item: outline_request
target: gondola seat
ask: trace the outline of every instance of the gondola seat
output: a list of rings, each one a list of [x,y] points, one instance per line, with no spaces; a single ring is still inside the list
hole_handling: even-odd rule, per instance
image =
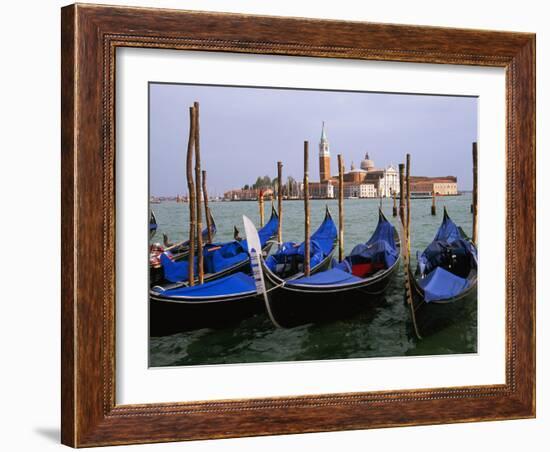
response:
[[[305,245],[292,242],[284,242],[276,253],[269,256],[266,260],[266,264],[270,270],[277,274],[282,275],[294,274],[303,271],[303,266],[305,251]],[[310,240],[310,266],[314,267],[320,263],[326,256],[326,255],[320,244],[315,240]]]
[[[442,267],[461,277],[466,277],[475,264],[472,246],[465,239],[457,239],[450,242],[443,240],[434,241],[428,245],[426,249],[418,259],[422,273],[427,274],[437,267]]]
[[[380,239],[381,240],[371,241],[365,244],[360,244],[355,246],[350,254],[340,263],[335,266],[339,269],[347,271],[357,277],[364,278],[374,274],[379,271],[389,268],[395,263],[399,256],[396,248],[386,240]]]

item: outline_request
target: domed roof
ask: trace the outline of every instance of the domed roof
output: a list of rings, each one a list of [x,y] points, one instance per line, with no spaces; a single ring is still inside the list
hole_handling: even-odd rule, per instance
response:
[[[369,156],[368,152],[367,152],[364,159],[361,162],[361,169],[368,171],[374,168],[375,167],[374,163],[369,157]]]

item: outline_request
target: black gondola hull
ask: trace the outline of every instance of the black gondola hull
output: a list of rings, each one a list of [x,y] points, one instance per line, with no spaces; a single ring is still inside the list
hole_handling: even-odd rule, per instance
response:
[[[415,318],[419,334],[423,337],[428,336],[442,330],[463,318],[475,309],[477,304],[477,285],[474,285],[466,291],[458,296],[448,300],[442,300],[427,302],[422,297],[418,296],[413,297],[413,302]]]
[[[411,283],[411,296],[414,312],[414,320],[417,326],[419,334],[423,337],[428,336],[442,330],[468,315],[477,305],[477,274],[474,274],[471,279],[471,283],[467,290],[452,298],[441,300],[435,300],[428,302],[425,300],[423,291],[418,282],[418,275],[415,275],[409,268],[409,276]]]
[[[205,328],[219,329],[237,324],[244,319],[265,311],[264,302],[254,294],[240,299],[225,299],[206,302],[179,302],[157,299],[150,297],[149,306],[149,332],[151,337],[165,336],[187,331]]]
[[[360,313],[368,311],[380,306],[385,302],[384,293],[390,283],[392,277],[399,265],[399,260],[392,267],[378,277],[353,284],[331,288],[327,286],[295,287],[280,284],[269,271],[264,270],[268,287],[272,289],[269,293],[269,307],[272,318],[280,327],[289,328],[310,323],[322,323],[352,317]]]

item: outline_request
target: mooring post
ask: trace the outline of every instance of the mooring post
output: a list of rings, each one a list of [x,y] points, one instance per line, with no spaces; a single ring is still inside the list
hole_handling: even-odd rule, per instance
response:
[[[258,199],[259,207],[260,223],[260,227],[264,227],[264,193],[263,189],[259,189]]]
[[[308,151],[308,141],[304,141],[304,181],[303,179],[304,187],[304,197],[305,219],[305,241],[304,260],[304,275],[309,277],[310,273],[310,223],[309,200],[309,179],[308,164],[309,160]]]
[[[399,185],[400,189],[399,210],[399,215],[404,231],[406,226],[405,219],[405,181],[404,177],[405,165],[401,163],[399,165]]]
[[[477,142],[472,143],[473,169],[473,192],[472,196],[473,216],[472,242],[477,246],[478,223],[477,225],[478,205],[478,151]]]
[[[396,201],[396,193],[394,192],[392,193],[393,197],[393,209],[392,213],[393,217],[396,217],[398,214],[397,206]]]
[[[187,183],[189,192],[188,196],[189,200],[189,235],[188,276],[188,283],[190,286],[194,286],[194,268],[195,246],[195,234],[196,214],[195,209],[196,205],[195,200],[195,190],[193,176],[193,155],[195,131],[195,116],[194,107],[189,107],[190,118],[189,137],[188,142],[186,166]]]
[[[434,188],[432,191],[432,200],[431,211],[431,215],[434,216],[436,215],[436,194]]]
[[[282,177],[282,171],[283,165],[281,161],[278,161],[277,164],[278,173],[277,180],[277,192],[278,214],[279,218],[277,234],[278,239],[278,244],[281,245],[282,243],[282,226],[283,216],[282,193],[282,183],[281,185]]]
[[[199,106],[199,102],[194,102],[195,124],[195,136],[194,140],[195,150],[195,156],[196,206],[196,228],[197,250],[198,283],[203,285],[204,279],[203,247],[202,234],[202,220],[201,181],[201,170],[200,147],[200,127]]]
[[[206,221],[207,229],[207,242],[212,244],[212,218],[210,214],[209,205],[209,199],[207,189],[206,176],[206,172],[204,169],[202,172],[202,188],[204,203]]]
[[[406,197],[407,195],[406,202],[406,229],[407,241],[409,257],[410,259],[410,235],[411,211],[410,207],[411,191],[410,181],[411,167],[411,158],[410,154],[406,154]]]
[[[339,219],[339,254],[338,254],[340,263],[344,258],[344,166],[342,154],[338,154],[338,178],[339,188],[338,197]]]

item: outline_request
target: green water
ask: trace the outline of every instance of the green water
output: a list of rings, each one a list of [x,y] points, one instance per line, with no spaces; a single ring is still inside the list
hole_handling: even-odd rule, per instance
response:
[[[403,356],[467,353],[477,353],[477,311],[474,307],[449,327],[421,340],[417,340],[411,332],[408,308],[403,302],[403,274],[400,268],[385,294],[385,300],[380,307],[352,318],[321,325],[310,324],[291,329],[277,329],[272,326],[267,316],[262,314],[242,321],[239,325],[220,330],[205,329],[158,338],[151,338],[149,344],[150,366],[217,364]],[[442,218],[443,203],[445,204],[451,217],[467,234],[471,235],[472,217],[470,212],[471,194],[437,200],[437,216],[430,215],[431,200],[411,200],[412,259],[418,250],[423,250],[433,238]],[[378,199],[350,199],[345,201],[345,249],[347,254],[356,244],[367,241],[377,225]],[[214,202],[211,207],[218,229],[215,241],[227,241],[233,239],[233,225],[237,226],[243,236],[242,215],[246,215],[259,224],[258,202]],[[166,232],[172,242],[183,240],[187,235],[188,205],[171,202],[153,205],[159,227],[155,240],[161,240],[161,232]],[[283,207],[283,240],[302,241],[304,228],[303,201],[285,201]],[[311,201],[311,228],[313,232],[324,216],[325,204],[329,206],[336,222],[338,213],[336,201]],[[392,214],[392,200],[384,200],[383,210],[388,219],[396,224]],[[266,202],[266,222],[269,216],[270,204]]]

